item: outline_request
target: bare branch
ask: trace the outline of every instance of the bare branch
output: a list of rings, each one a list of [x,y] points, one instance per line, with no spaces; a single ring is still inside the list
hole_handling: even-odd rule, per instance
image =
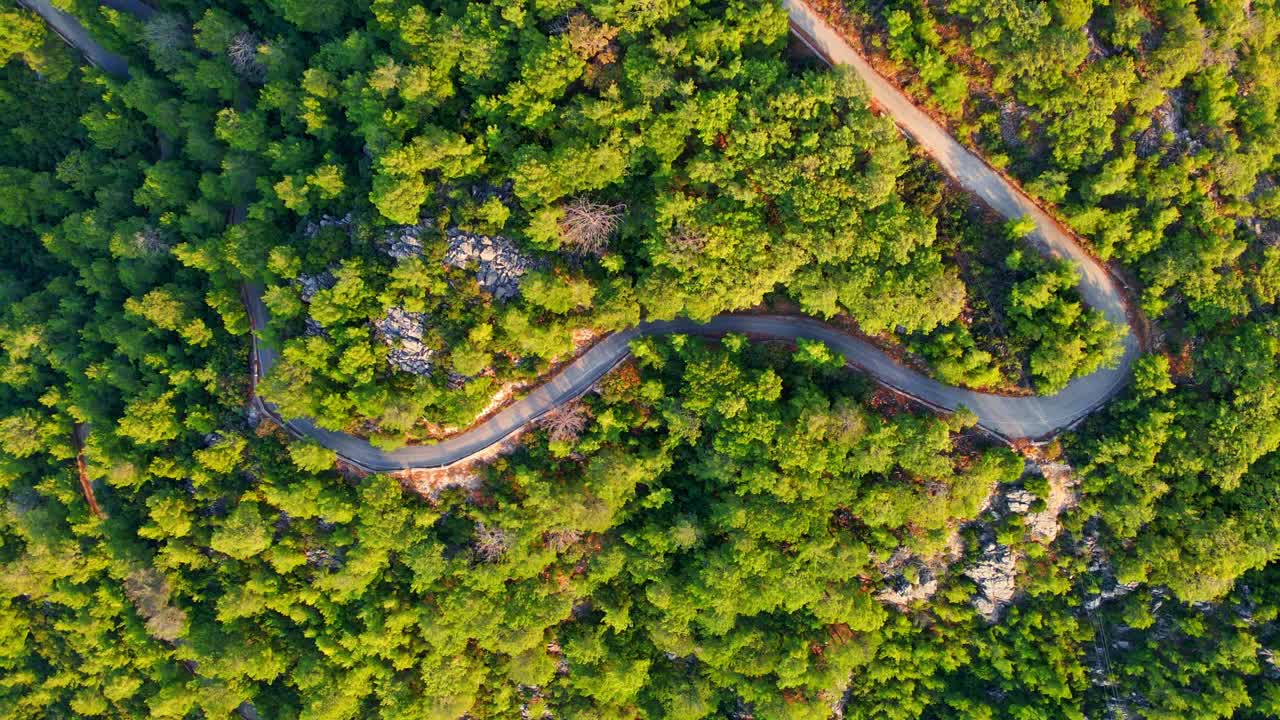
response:
[[[170,13],[159,13],[147,20],[142,28],[142,36],[156,59],[164,63],[170,63],[177,60],[177,53],[188,45],[190,40],[190,33],[178,16]]]
[[[595,203],[581,196],[571,201],[564,207],[559,227],[562,239],[571,251],[579,254],[600,256],[604,254],[626,208],[623,204],[607,205]]]
[[[508,550],[510,545],[510,540],[506,531],[496,526],[491,527],[483,523],[477,523],[473,543],[473,547],[476,554],[480,559],[486,562],[498,562]]]
[[[236,34],[226,50],[234,71],[251,83],[260,84],[266,80],[266,68],[260,61],[258,56],[259,48],[261,44],[259,38],[253,33],[247,31]]]
[[[588,415],[586,408],[579,402],[574,402],[560,407],[544,416],[539,423],[547,430],[550,440],[558,442],[572,442],[577,440],[586,426]]]

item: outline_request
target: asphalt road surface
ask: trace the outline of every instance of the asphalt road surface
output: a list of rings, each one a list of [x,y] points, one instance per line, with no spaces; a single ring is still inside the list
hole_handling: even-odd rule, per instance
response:
[[[49,0],[17,0],[20,4],[39,14],[51,28],[69,44],[78,50],[95,66],[109,74],[121,77],[128,77],[129,73],[126,61],[120,56],[105,49],[90,37],[77,19],[52,6]],[[128,6],[138,5],[143,8],[141,18],[149,17],[153,12],[150,8],[134,0],[130,0]],[[115,0],[107,5],[123,10]]]
[[[974,412],[981,427],[1004,438],[1043,438],[1070,426],[1111,398],[1126,382],[1139,345],[1131,326],[1124,340],[1124,354],[1118,365],[1075,380],[1054,396],[1008,397],[948,386],[904,367],[868,343],[815,320],[791,316],[724,315],[704,324],[681,320],[649,323],[606,337],[527,396],[460,435],[435,444],[384,451],[355,436],[320,428],[307,418],[283,421],[286,427],[337,452],[344,460],[372,471],[440,467],[465,460],[499,442],[591,388],[595,382],[629,356],[629,341],[641,336],[677,333],[716,335],[733,332],[757,338],[790,341],[803,338],[822,341],[876,381],[942,411],[964,407]],[[861,56],[799,0],[782,0],[797,35],[831,64],[849,66],[865,81],[872,103],[886,113],[964,187],[1008,219],[1030,215],[1037,227],[1027,240],[1047,256],[1069,259],[1081,273],[1080,290],[1086,302],[1116,322],[1128,325],[1126,298],[1118,281],[1080,246],[1078,241],[1007,180],[966,149],[871,68]],[[41,14],[61,35],[107,72],[127,76],[125,63],[90,39],[76,20],[51,7],[46,0],[20,0]],[[261,299],[261,286],[245,285],[245,304],[254,330],[255,382],[276,363],[276,351],[259,342],[255,333],[265,327],[269,317]],[[147,16],[152,10],[137,0],[109,0],[108,5]],[[265,410],[276,415],[271,405],[258,401]]]

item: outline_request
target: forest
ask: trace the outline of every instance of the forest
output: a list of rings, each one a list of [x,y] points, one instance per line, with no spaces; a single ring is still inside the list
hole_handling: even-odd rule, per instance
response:
[[[363,473],[256,412],[245,286],[260,286],[272,320],[261,336],[281,357],[256,390],[285,417],[306,417],[388,448],[442,439],[537,383],[596,339],[646,320],[764,311],[813,315],[871,339],[948,384],[1047,395],[1115,360],[1120,330],[1082,303],[1073,266],[1042,258],[1021,241],[1029,228],[977,206],[869,104],[858,78],[797,51],[781,5],[745,0],[500,0],[477,2],[167,0],[146,18],[88,0],[57,0],[100,43],[129,60],[127,79],[93,68],[23,5],[0,5],[0,673],[0,717],[317,718],[1266,718],[1280,716],[1280,198],[1277,184],[1280,7],[1274,2],[821,2],[812,3],[958,135],[1045,204],[1131,283],[1154,338],[1123,394],[1054,443],[1008,447],[974,427],[971,414],[938,415],[878,386],[820,343],[768,344],[744,336],[647,338],[585,397],[542,418],[505,453],[454,481],[425,486],[403,475]]]

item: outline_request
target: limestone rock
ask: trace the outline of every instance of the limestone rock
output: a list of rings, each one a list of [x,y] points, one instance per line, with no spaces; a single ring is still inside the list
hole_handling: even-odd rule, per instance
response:
[[[917,562],[913,565],[916,575],[914,580],[905,573],[892,574],[886,578],[886,587],[876,594],[877,599],[900,610],[908,610],[915,602],[929,599],[937,592],[939,585],[938,579],[928,567]]]
[[[425,317],[422,313],[410,312],[398,307],[388,309],[385,317],[374,322],[375,329],[379,337],[390,349],[387,359],[389,365],[396,369],[413,374],[425,376],[431,373],[434,350],[426,346],[423,339],[426,326]]]
[[[414,225],[404,225],[392,227],[386,231],[380,244],[385,253],[396,260],[400,260],[411,257],[420,257],[424,255],[423,238],[434,229],[434,221],[428,218],[424,218]]]
[[[1009,512],[1016,514],[1024,514],[1028,512],[1037,498],[1033,493],[1021,488],[1012,488],[1004,496],[1005,501]]]
[[[328,269],[320,273],[312,274],[300,274],[294,281],[298,287],[301,299],[305,302],[310,302],[316,293],[323,289],[331,289],[336,283],[336,278]]]
[[[508,180],[499,185],[495,185],[485,182],[474,184],[469,189],[469,193],[474,201],[482,204],[487,201],[494,198],[505,205],[511,206],[514,202],[514,181]]]
[[[507,300],[518,295],[520,278],[531,268],[531,261],[521,253],[509,239],[499,236],[489,236],[469,234],[455,228],[448,231],[449,245],[444,261],[449,267],[462,268],[475,264],[477,281],[483,291],[490,293],[496,300]]]
[[[974,580],[979,586],[979,593],[971,601],[979,613],[990,622],[996,621],[1001,611],[1013,598],[1016,592],[1016,570],[1017,558],[1009,547],[990,541],[983,549],[982,556],[977,564],[964,570],[964,574]]]
[[[308,239],[314,238],[321,230],[328,228],[337,228],[349,234],[354,231],[354,220],[351,212],[341,217],[324,215],[317,219],[308,219],[303,227],[303,235]]]

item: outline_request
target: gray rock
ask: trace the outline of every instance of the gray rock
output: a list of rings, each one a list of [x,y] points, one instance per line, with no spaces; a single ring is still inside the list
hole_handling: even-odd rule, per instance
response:
[[[336,277],[328,270],[315,274],[300,274],[294,281],[298,287],[301,299],[305,302],[310,302],[316,293],[323,289],[332,288],[336,283]]]
[[[1009,547],[992,542],[984,546],[981,558],[977,564],[964,570],[964,574],[971,578],[978,584],[980,592],[971,601],[979,613],[990,622],[996,622],[1001,611],[1013,598],[1016,592],[1016,570],[1017,558]]]
[[[423,339],[426,326],[425,317],[422,313],[410,312],[398,307],[388,309],[385,317],[373,323],[378,336],[390,349],[387,356],[388,364],[397,370],[423,376],[429,375],[432,370],[432,359],[435,351],[425,345]]]
[[[317,219],[309,219],[306,223],[303,229],[303,234],[307,239],[311,239],[323,229],[328,228],[337,228],[349,234],[354,231],[353,214],[349,213],[341,217],[325,215]]]
[[[329,337],[328,331],[318,322],[309,316],[304,319],[304,336],[309,337]]]
[[[904,547],[899,547],[887,562],[877,564],[879,569],[885,580],[885,587],[876,594],[877,600],[906,612],[914,603],[928,599],[936,593],[939,587],[939,583],[936,572],[921,558],[914,555]]]
[[[480,288],[498,300],[510,299],[518,295],[520,279],[531,267],[531,262],[515,246],[509,239],[499,236],[493,237],[469,234],[455,228],[448,231],[449,245],[444,262],[450,267],[465,268],[474,264],[476,268],[476,278]]]
[[[428,218],[423,218],[417,225],[405,225],[392,227],[385,232],[381,245],[384,252],[393,258],[399,260],[411,257],[420,257],[424,255],[423,238],[434,229],[434,221]]]
[[[1028,512],[1037,498],[1033,493],[1021,488],[1015,488],[1009,490],[1005,495],[1005,500],[1009,511],[1015,514],[1023,514]]]
[[[256,428],[262,418],[257,403],[253,402],[249,402],[245,409],[245,416],[247,424],[251,428]]]

